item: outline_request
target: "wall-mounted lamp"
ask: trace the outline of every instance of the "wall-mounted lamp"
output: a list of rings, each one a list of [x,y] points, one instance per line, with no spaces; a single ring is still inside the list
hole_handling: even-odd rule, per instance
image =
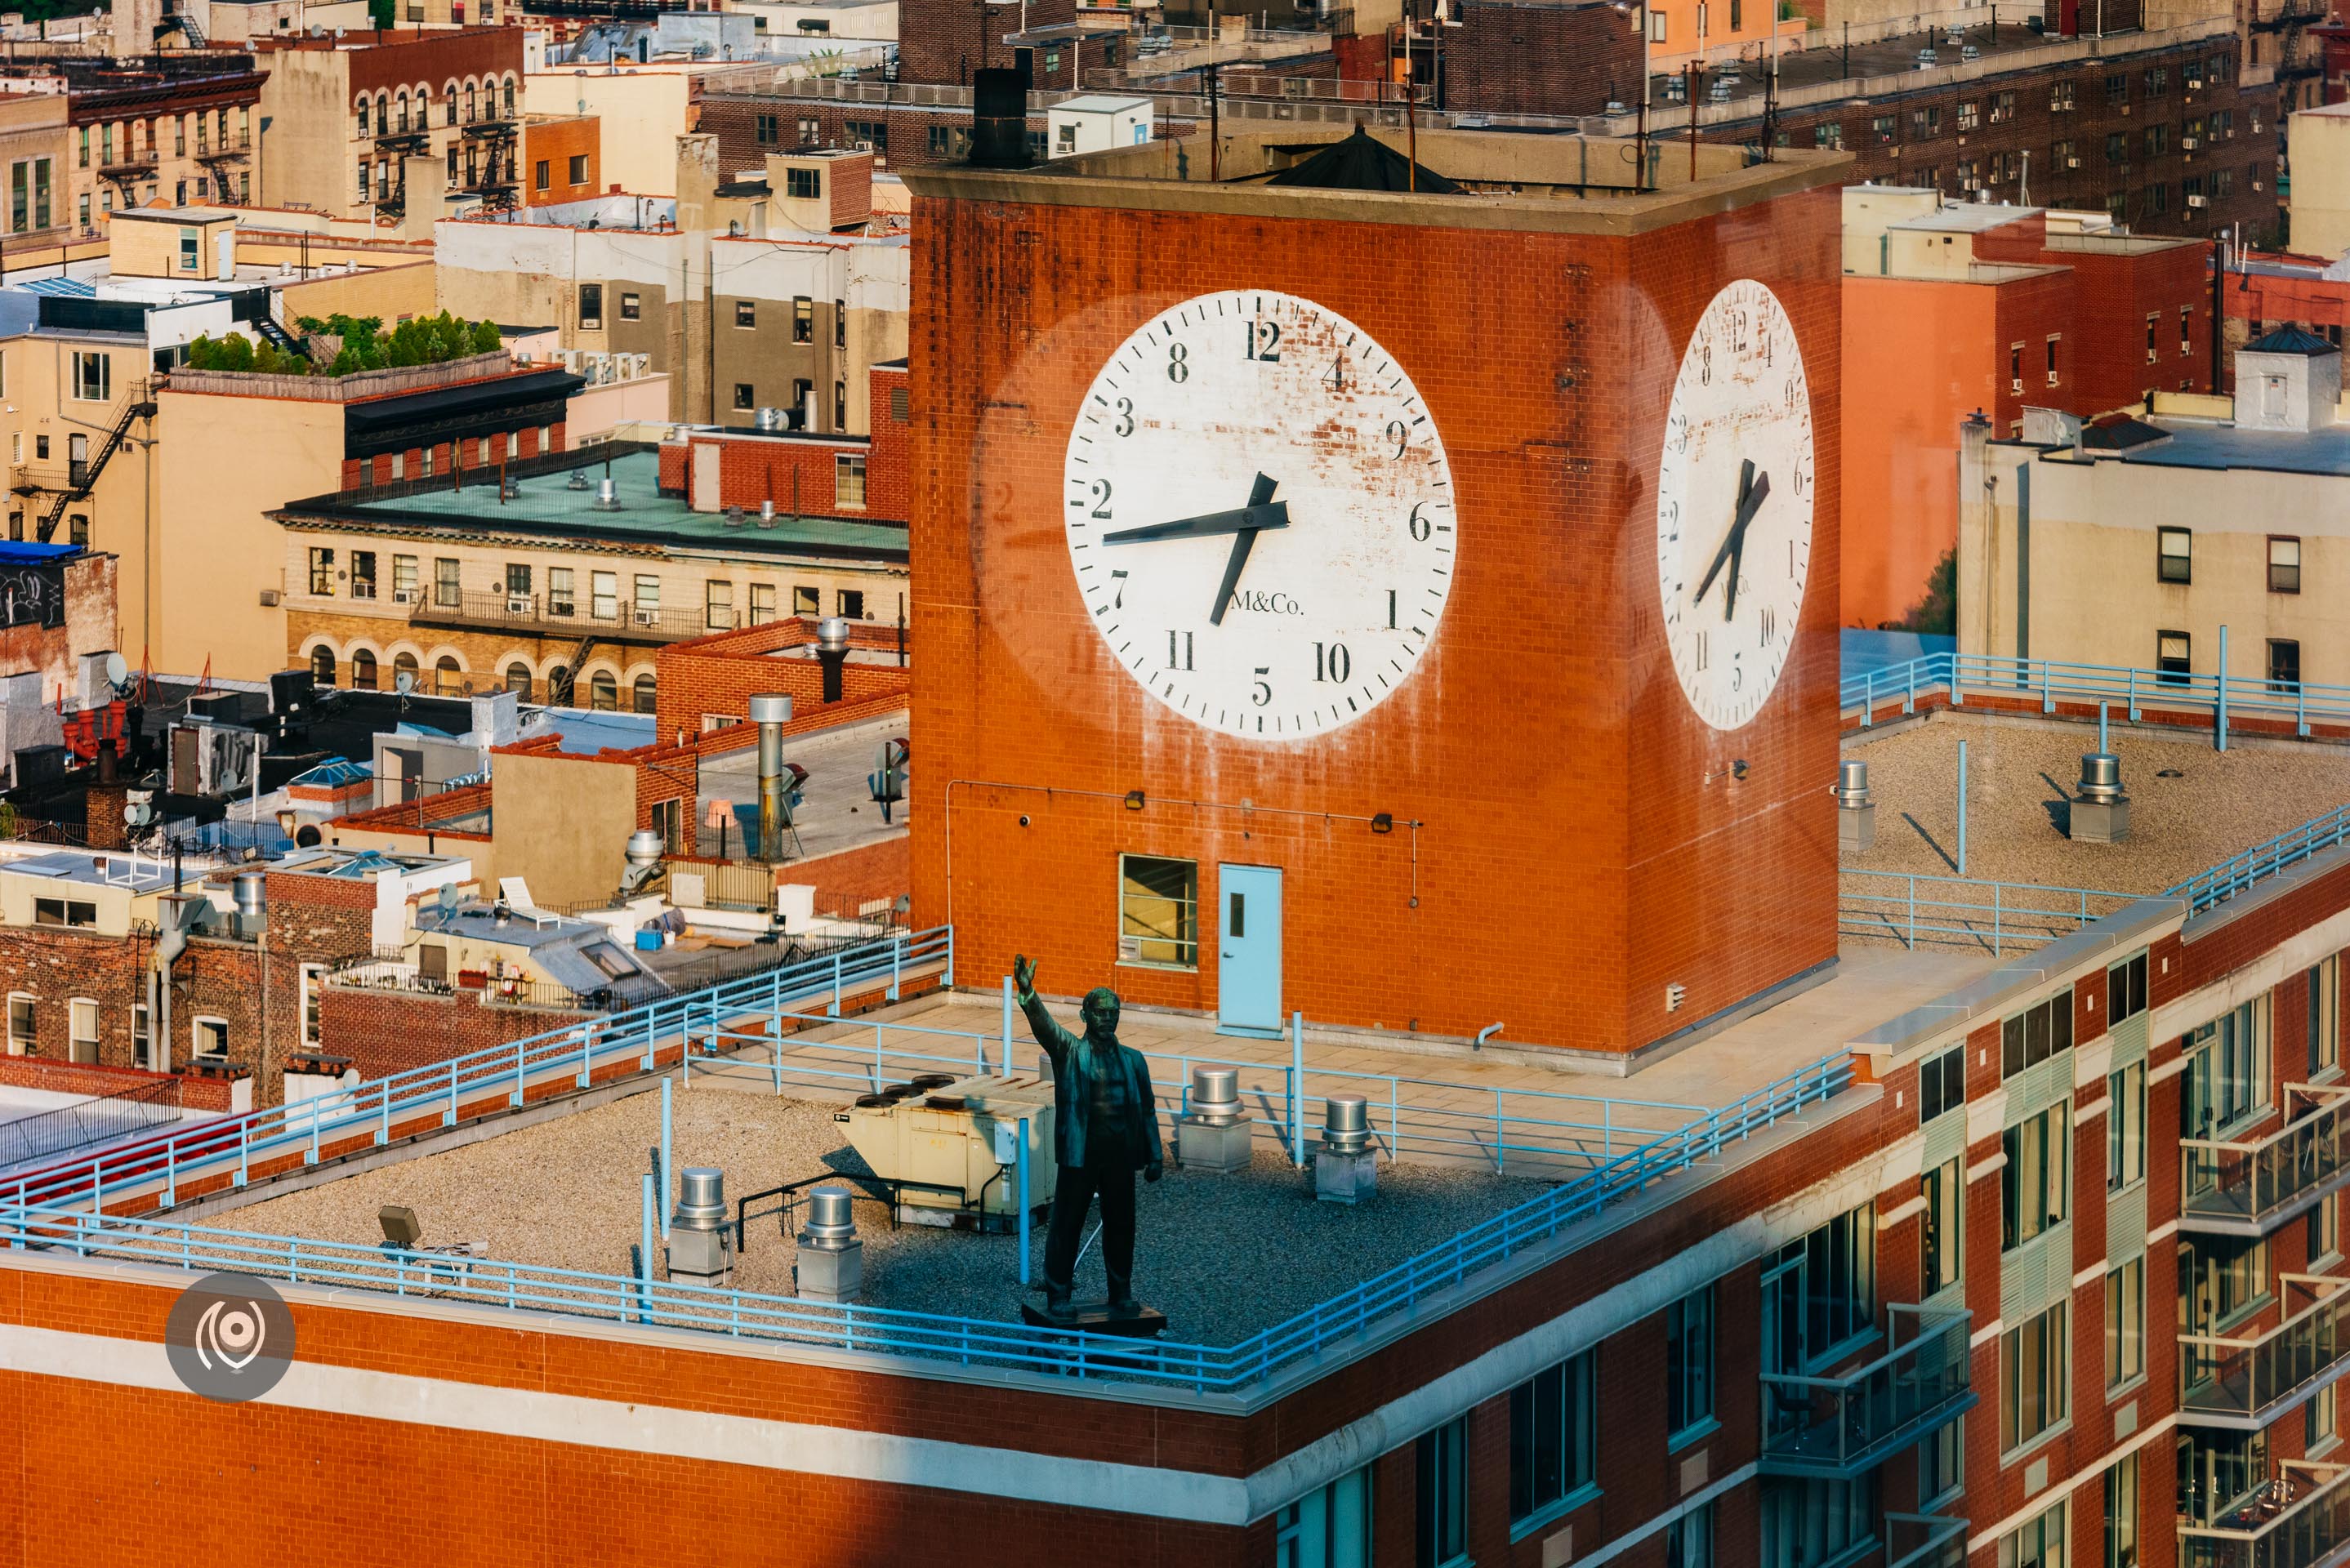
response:
[[[1733,761],[1731,768],[1731,775],[1735,781],[1743,781],[1749,774],[1749,763],[1743,758]]]
[[[1394,826],[1394,820],[1391,813],[1380,812],[1373,816],[1370,823],[1371,832],[1383,835],[1391,833]]]
[[[1143,810],[1147,803],[1145,792],[1139,789],[1128,791],[1124,797],[1124,804],[1127,810],[1138,812]]]

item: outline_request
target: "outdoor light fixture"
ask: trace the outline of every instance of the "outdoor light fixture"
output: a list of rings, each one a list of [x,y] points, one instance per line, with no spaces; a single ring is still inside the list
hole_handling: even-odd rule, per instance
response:
[[[1370,826],[1374,833],[1382,835],[1391,833],[1394,824],[1392,813],[1381,812],[1377,814],[1371,818]]]
[[[1144,809],[1147,799],[1145,792],[1139,789],[1128,791],[1124,797],[1124,804],[1127,810],[1139,812]]]

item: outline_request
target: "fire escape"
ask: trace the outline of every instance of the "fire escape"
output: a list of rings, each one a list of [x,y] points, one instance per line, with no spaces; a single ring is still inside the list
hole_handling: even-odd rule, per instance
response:
[[[37,524],[37,542],[50,543],[68,505],[88,497],[111,458],[126,441],[133,421],[152,417],[157,410],[148,382],[134,382],[120,413],[92,458],[69,462],[64,485],[59,488]],[[19,484],[16,488],[26,494],[47,486]]]
[[[235,133],[222,130],[215,142],[204,115],[196,115],[194,160],[205,169],[215,200],[224,204],[237,200],[231,172],[250,163],[251,141],[249,130]]]
[[[481,115],[465,122],[463,133],[462,167],[456,189],[480,198],[484,212],[507,211],[515,207],[520,182],[519,119],[512,106],[501,110],[493,98]]]

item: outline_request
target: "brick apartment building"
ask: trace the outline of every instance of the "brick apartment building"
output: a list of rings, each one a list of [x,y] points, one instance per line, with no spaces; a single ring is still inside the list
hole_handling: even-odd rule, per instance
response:
[[[57,223],[71,223],[75,233],[93,234],[111,212],[162,202],[173,205],[247,203],[254,200],[259,149],[255,119],[266,74],[249,53],[213,51],[127,59],[63,57],[14,65],[0,76],[35,91],[64,91],[69,152],[60,174]]]

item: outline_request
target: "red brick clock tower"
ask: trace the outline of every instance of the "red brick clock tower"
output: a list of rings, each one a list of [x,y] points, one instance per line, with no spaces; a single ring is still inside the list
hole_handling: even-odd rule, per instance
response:
[[[1459,131],[1421,133],[1414,174],[1392,143],[1291,130],[1226,139],[1211,181],[1203,138],[1018,169],[915,170],[912,363],[916,917],[956,925],[960,976],[1007,971],[1015,949],[1041,957],[1048,990],[1113,984],[1134,1003],[1208,1012],[1236,1032],[1272,1030],[1294,1010],[1317,1023],[1464,1038],[1499,1022],[1501,1043],[1623,1058],[1669,1046],[1825,971],[1834,957],[1840,155],[1799,154],[1754,167],[1726,147],[1658,158],[1653,191],[1630,191],[1631,146]]]

